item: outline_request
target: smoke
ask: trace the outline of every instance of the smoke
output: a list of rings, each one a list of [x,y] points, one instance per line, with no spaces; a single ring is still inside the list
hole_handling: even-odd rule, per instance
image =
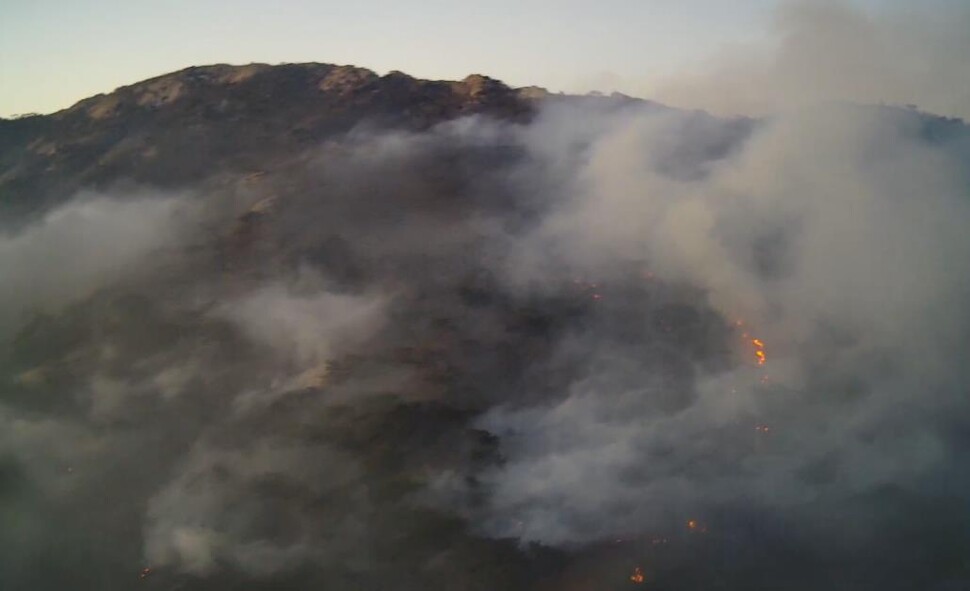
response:
[[[527,124],[470,117],[418,132],[388,131],[371,122],[256,175],[218,174],[186,196],[79,196],[0,242],[3,396],[0,400],[0,517],[0,585],[5,588],[326,589],[626,589],[636,566],[656,589],[955,589],[967,582],[967,409],[970,259],[970,132],[964,123],[905,108],[824,103],[796,107],[781,94],[768,119],[727,119],[619,98],[549,98]],[[789,9],[789,27],[859,16],[831,4]],[[839,39],[844,31],[830,21],[823,28]]]
[[[219,313],[239,325],[247,336],[265,345],[271,353],[295,359],[304,366],[326,361],[333,352],[337,343],[345,344],[363,334],[371,334],[376,330],[382,303],[379,299],[370,300],[357,296],[346,296],[328,292],[321,286],[314,288],[312,284],[320,282],[312,277],[302,277],[304,286],[289,286],[277,284],[265,285],[235,301],[231,301],[222,306]]]
[[[650,95],[662,101],[680,106],[710,109],[715,112],[759,115],[824,101],[848,101],[863,104],[916,105],[921,109],[949,116],[970,117],[970,67],[963,58],[970,50],[970,9],[959,3],[937,3],[931,7],[862,8],[845,0],[799,1],[784,2],[777,11],[766,41],[729,47],[695,69],[656,82]]]
[[[322,380],[343,381],[347,390],[360,391],[346,371],[335,379],[328,375],[333,360],[360,346],[381,327],[383,299],[374,293],[355,296],[335,292],[314,270],[285,266],[249,282],[225,275],[226,254],[247,261],[245,198],[226,190],[210,192],[203,201],[172,195],[91,197],[83,194],[5,239],[0,248],[4,279],[4,395],[0,413],[0,504],[13,525],[0,536],[0,579],[5,587],[55,588],[67,582],[85,587],[124,588],[146,563],[196,575],[212,575],[231,567],[262,576],[300,566],[313,559],[332,566],[363,547],[350,542],[359,515],[366,512],[366,484],[357,483],[359,458],[324,442],[300,439],[298,422],[314,414],[307,405],[294,417],[280,409],[279,399],[319,390]],[[267,490],[283,491],[288,498],[306,486],[307,503],[321,503],[326,494],[338,499],[313,521],[297,507],[287,525],[266,529],[266,520],[282,518],[278,513],[251,513],[264,502]],[[281,547],[272,532],[283,531],[293,542]],[[333,522],[321,539],[317,527],[323,519]],[[338,403],[329,398],[317,414]],[[300,523],[306,535],[288,531]],[[348,523],[342,530],[333,525],[338,518]]]
[[[765,122],[730,155],[713,163],[680,158],[679,167],[701,166],[703,173],[685,177],[663,165],[688,116],[677,113],[624,114],[603,127],[575,168],[566,205],[549,216],[526,244],[541,251],[537,258],[561,257],[586,277],[603,278],[602,307],[609,311],[612,281],[642,281],[642,276],[614,277],[625,262],[643,265],[657,281],[696,287],[726,326],[742,320],[746,330],[766,343],[769,362],[761,368],[738,334],[740,367],[697,372],[689,385],[664,379],[642,349],[615,340],[607,324],[588,327],[570,343],[592,366],[561,392],[539,405],[501,406],[485,414],[479,425],[501,436],[506,463],[486,476],[492,497],[478,518],[485,532],[554,544],[577,544],[647,532],[667,532],[695,517],[716,515],[731,507],[787,517],[820,510],[869,525],[868,519],[842,512],[855,500],[892,486],[915,495],[943,495],[934,476],[956,469],[948,464],[958,448],[950,430],[968,377],[960,361],[967,348],[968,318],[962,308],[970,289],[970,272],[948,263],[970,256],[970,243],[963,230],[968,220],[965,129],[944,143],[926,139],[926,120],[905,110],[829,106],[785,113]],[[680,353],[688,364],[697,364],[695,335],[685,334]],[[656,402],[678,389],[681,401],[665,413]],[[646,296],[628,323],[657,306]],[[571,117],[564,117],[555,124],[561,134]]]
[[[185,224],[178,219],[187,214],[184,199],[155,195],[145,195],[135,199],[121,199],[110,196],[83,194],[65,205],[51,212],[38,222],[15,233],[0,237],[0,274],[3,278],[0,299],[4,305],[0,318],[0,328],[7,330],[28,311],[60,306],[84,296],[129,270],[132,265],[143,264],[149,255],[163,250],[166,245],[179,240],[175,230]]]
[[[178,475],[148,503],[149,528],[146,534],[146,557],[150,564],[160,567],[176,565],[182,570],[198,575],[210,574],[221,562],[257,577],[297,567],[303,562],[317,560],[328,562],[360,560],[353,555],[362,550],[360,538],[365,534],[366,525],[361,521],[369,510],[366,488],[358,484],[363,472],[354,458],[323,446],[294,445],[260,439],[248,448],[227,450],[201,448],[193,450]],[[308,498],[326,500],[327,507],[319,508],[326,518],[326,528],[320,528],[317,520],[307,521],[295,504],[297,499],[268,503],[264,488],[286,486],[304,490]],[[265,537],[274,530],[282,531],[284,536]]]

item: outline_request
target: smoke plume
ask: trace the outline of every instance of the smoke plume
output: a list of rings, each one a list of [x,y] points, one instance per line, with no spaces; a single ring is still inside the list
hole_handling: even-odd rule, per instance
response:
[[[962,121],[878,102],[912,102],[945,114],[963,114],[955,20],[936,27],[925,15],[905,25],[833,4],[797,4],[784,11],[781,52],[750,62],[720,97],[744,104],[748,87],[772,114],[758,119],[725,118],[617,97],[546,97],[528,122],[470,116],[409,132],[371,120],[253,173],[215,172],[191,191],[81,194],[0,239],[0,379],[0,587],[14,589],[575,589],[880,589],[963,590],[969,581],[966,453],[970,278],[970,129]],[[803,94],[794,68],[821,71],[817,94]],[[861,70],[860,91],[834,97]],[[765,92],[761,78],[778,80],[777,91]],[[941,31],[940,41],[922,43],[928,30]]]
[[[845,0],[796,1],[782,3],[774,15],[766,41],[728,46],[715,57],[682,74],[657,80],[650,94],[660,100],[681,106],[710,109],[717,113],[761,115],[796,106],[803,107],[823,101],[847,101],[864,104],[911,105],[946,116],[970,117],[970,67],[963,58],[970,50],[970,9],[960,3],[937,3],[932,7],[902,6],[866,9]]]

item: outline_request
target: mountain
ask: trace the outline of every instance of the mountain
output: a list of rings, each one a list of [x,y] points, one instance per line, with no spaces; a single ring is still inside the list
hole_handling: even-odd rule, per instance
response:
[[[761,120],[720,118],[623,96],[567,96],[474,75],[453,83],[324,64],[192,67],[95,96],[57,113],[0,122],[0,589],[443,589],[483,590],[680,589],[954,589],[966,587],[965,450],[969,275],[955,262],[970,254],[965,234],[970,132],[963,122],[893,107],[826,105]]]
[[[50,116],[32,116],[16,120],[1,120],[0,200],[6,210],[20,211],[23,201],[59,200],[82,187],[102,187],[121,178],[164,186],[186,185],[211,174],[214,168],[249,172],[285,159],[333,134],[345,132],[364,121],[376,126],[419,130],[463,115],[482,114],[513,120],[527,119],[533,111],[532,101],[546,93],[535,89],[514,90],[491,78],[474,74],[459,82],[422,81],[396,71],[383,76],[362,68],[321,64],[292,64],[277,66],[254,64],[243,66],[221,65],[189,68],[92,97]]]

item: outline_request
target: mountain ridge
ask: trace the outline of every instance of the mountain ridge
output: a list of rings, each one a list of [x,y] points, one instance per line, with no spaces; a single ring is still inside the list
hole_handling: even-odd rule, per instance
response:
[[[537,100],[604,100],[622,104],[653,104],[617,94],[610,98],[556,95],[537,87],[512,88],[491,77],[474,73],[458,81],[421,80],[396,70],[381,76],[370,70],[354,66],[317,63],[271,65],[257,63],[237,66],[225,64],[194,66],[127,85],[84,99],[56,113],[0,120],[0,211],[16,218],[31,211],[41,211],[83,189],[102,189],[120,180],[163,187],[186,185],[203,180],[219,167],[238,172],[251,172],[301,152],[305,148],[365,123],[371,127],[419,131],[449,120],[473,114],[514,122],[527,122],[535,115]]]

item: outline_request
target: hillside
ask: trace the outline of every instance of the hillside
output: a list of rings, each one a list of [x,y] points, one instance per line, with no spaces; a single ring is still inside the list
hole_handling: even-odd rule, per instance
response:
[[[89,98],[55,114],[0,122],[0,589],[540,590],[950,590],[969,582],[964,463],[970,278],[966,272],[970,133],[965,123],[903,108],[829,104],[761,120],[720,118],[623,96],[558,96],[476,75],[452,83],[322,64],[192,67]]]
[[[102,187],[120,179],[166,186],[184,186],[212,174],[214,169],[248,173],[288,159],[301,150],[335,134],[345,132],[364,121],[373,126],[418,130],[464,115],[481,114],[512,120],[528,119],[533,110],[530,92],[511,89],[498,81],[475,74],[455,83],[419,80],[396,71],[382,76],[361,68],[320,64],[293,64],[278,66],[254,64],[245,66],[221,65],[189,68],[92,97],[53,115],[0,121],[0,201],[6,210],[18,211],[20,201],[58,200],[83,187]]]

